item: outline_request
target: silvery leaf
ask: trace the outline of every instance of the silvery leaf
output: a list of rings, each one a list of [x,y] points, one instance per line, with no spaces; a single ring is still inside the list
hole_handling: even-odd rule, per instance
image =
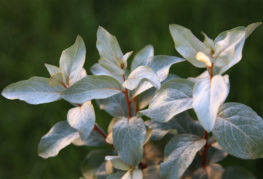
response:
[[[147,59],[153,56],[154,56],[154,50],[152,45],[148,45],[145,47],[136,54],[132,62],[131,67],[131,71],[132,71],[136,68],[140,66],[145,66],[147,62]]]
[[[121,68],[121,66],[122,62],[114,61],[109,60],[105,58],[101,58],[100,60],[99,58],[99,62],[100,66],[101,66],[107,70],[114,76],[121,76],[125,73],[124,68]]]
[[[193,107],[203,127],[209,132],[213,129],[219,107],[225,100],[229,92],[228,84],[227,83],[223,76],[217,75],[211,79],[207,78],[199,81],[194,85],[193,94]]]
[[[85,61],[86,50],[85,45],[82,38],[78,35],[74,44],[70,47],[64,50],[61,55],[60,60],[60,68],[65,77],[66,83],[69,87],[72,83],[72,81],[76,81],[75,77],[76,78],[82,69],[83,66]]]
[[[112,96],[121,92],[121,87],[118,81],[111,77],[107,76],[96,76],[88,75],[81,80],[77,82],[69,88],[66,89],[62,94],[62,98],[70,102],[80,104],[93,99],[103,99]]]
[[[101,57],[102,58],[108,59],[108,60],[113,62],[114,61],[122,59],[123,55],[117,40],[115,36],[112,35],[102,27],[100,26],[97,31],[97,41],[96,45],[98,50]]]
[[[175,137],[171,139],[167,145],[166,145],[164,153],[165,154],[165,158],[163,163],[161,163],[160,169],[160,173],[162,178],[171,179],[178,179],[183,175],[185,171],[192,162],[197,152],[205,145],[206,141],[200,137],[188,134],[184,134],[176,136]]]
[[[172,56],[160,55],[156,56],[154,56],[147,59],[146,66],[147,66],[152,69],[152,71],[156,74],[160,81],[161,82],[165,80],[168,76],[170,67],[174,64],[177,63],[184,61],[184,59]],[[134,89],[133,96],[134,97],[140,94],[153,86],[150,82],[146,81],[144,83],[143,81],[135,91]]]
[[[83,140],[80,136],[72,142],[74,145],[79,146],[102,146],[106,144],[105,139],[101,134],[99,134],[97,130],[92,130],[92,131],[89,136],[86,140]],[[99,124],[96,124],[97,127],[102,131],[104,130],[97,125]]]
[[[61,72],[60,68],[56,66],[48,64],[45,64],[45,66],[47,69],[50,75],[51,76],[52,76],[57,73]]]
[[[142,158],[143,154],[143,146],[146,139],[146,129],[143,121],[141,118],[133,117],[134,118],[126,119],[128,118],[123,118],[117,121],[114,126],[113,131],[113,143],[115,148],[118,152],[119,155],[123,161],[133,167],[137,165],[138,165]]]
[[[107,156],[106,155],[105,160],[110,161],[113,167],[120,170],[126,171],[130,169],[130,166],[124,162],[123,162],[119,156]]]
[[[140,111],[140,113],[147,116],[156,121],[161,122],[165,122],[169,121],[172,117],[178,114],[191,108],[192,108],[192,96],[193,84],[191,81],[179,78],[177,78],[169,81],[163,84],[161,89],[158,91],[149,105],[148,109]]]
[[[133,70],[128,77],[129,78],[125,80],[123,84],[123,87],[129,89],[129,90],[133,90],[138,87],[138,85],[144,81],[147,81],[151,83],[155,88],[159,89],[161,85],[160,82],[159,78],[157,76],[152,70],[152,69],[146,66],[140,66]]]
[[[249,107],[245,105],[237,103],[227,103],[221,106],[216,120],[215,127],[213,133],[220,146],[227,152],[239,158],[248,159],[263,158],[263,141],[262,137],[263,133],[263,121],[261,117]]]
[[[61,97],[61,92],[65,89],[62,85],[56,86],[49,86],[48,83],[49,79],[41,77],[31,77],[30,79],[21,81],[8,85],[1,93],[5,98],[13,100],[14,99],[18,99],[26,102],[30,104],[39,104],[52,102],[60,99]]]
[[[63,85],[65,88],[66,86],[64,83],[64,76],[61,72],[57,72],[59,73],[56,73],[50,77],[49,82],[48,80],[48,85],[54,87],[52,86],[56,86]]]
[[[203,32],[202,33],[204,37],[204,41],[203,42],[210,50],[214,50],[215,48],[214,41],[210,38]]]
[[[84,103],[80,106],[78,106],[69,110],[67,116],[67,120],[70,126],[76,129],[80,134],[80,136],[84,141],[87,140],[94,127],[95,121],[95,114],[93,106],[91,102],[89,101]]]
[[[200,40],[196,38],[190,30],[184,27],[179,25],[174,24],[169,26],[170,32],[172,36],[175,46],[176,50],[187,60],[195,66],[200,68],[204,68],[206,67],[204,63],[197,61],[195,57],[198,52],[200,51],[206,54],[208,54],[210,53],[210,49],[205,46]]]
[[[121,84],[123,81],[122,75],[115,75],[110,72],[110,71],[103,67],[98,63],[95,63],[90,69],[91,73],[94,75],[103,75],[110,76],[114,78],[120,82]]]
[[[104,110],[112,116],[114,117],[123,116],[128,117],[128,112],[127,103],[125,97],[126,96],[122,93],[119,93],[115,95],[108,98],[102,99],[97,100],[98,105],[101,110]],[[135,105],[131,104],[131,111],[133,114],[134,110],[134,106]]]
[[[221,74],[240,61],[242,57],[242,51],[245,41],[245,28],[236,28],[222,33],[226,36],[221,40],[217,42],[216,43],[215,60],[215,65],[216,67],[220,67],[219,74]]]
[[[246,27],[246,38],[248,38],[255,29],[263,23],[261,22],[258,22],[250,24]]]
[[[172,130],[176,130],[178,134],[193,134],[198,136],[203,137],[204,133],[204,131],[199,121],[195,120],[193,120],[187,112],[183,112],[183,113],[177,115],[172,118],[172,119],[165,123],[163,123],[151,120],[146,121],[146,124],[148,127],[153,129],[151,140],[159,140],[161,139]]]
[[[47,158],[55,156],[59,153],[59,151],[71,143],[80,136],[76,129],[70,127],[66,121],[61,121],[57,123],[49,130],[49,131],[47,134],[42,137],[39,143],[38,150],[39,157],[40,156],[44,158]]]

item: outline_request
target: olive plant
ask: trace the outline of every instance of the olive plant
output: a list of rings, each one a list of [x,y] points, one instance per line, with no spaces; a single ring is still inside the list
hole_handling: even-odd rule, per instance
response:
[[[132,52],[123,53],[116,38],[103,28],[98,28],[96,45],[100,56],[99,61],[90,68],[91,75],[87,74],[83,67],[86,55],[85,45],[81,37],[77,36],[75,43],[62,52],[59,63],[59,67],[49,64],[45,64],[50,76],[49,78],[41,77],[34,77],[11,84],[2,91],[2,95],[9,99],[18,99],[34,105],[52,102],[63,99],[72,104],[72,108],[68,111],[66,120],[58,122],[41,138],[38,148],[39,157],[47,158],[57,156],[60,150],[71,144],[79,146],[93,146],[83,162],[81,168],[83,178],[132,179],[152,179],[165,178],[169,179],[184,178],[241,178],[254,178],[254,176],[244,169],[236,167],[223,168],[218,162],[222,160],[229,154],[242,159],[254,159],[263,157],[263,119],[248,106],[235,102],[225,102],[230,90],[229,78],[225,72],[242,59],[242,50],[246,39],[261,23],[254,23],[245,27],[241,26],[221,33],[213,41],[205,33],[203,42],[196,38],[190,30],[182,26],[173,24],[169,26],[170,32],[174,41],[175,48],[182,58],[173,56],[161,55],[154,55],[154,46],[148,45],[134,55],[131,61]],[[205,69],[203,73],[196,77],[182,78],[169,72],[170,66],[187,61],[196,67]],[[93,107],[95,103],[103,110],[110,114],[112,118],[106,132],[96,122],[96,115]]]

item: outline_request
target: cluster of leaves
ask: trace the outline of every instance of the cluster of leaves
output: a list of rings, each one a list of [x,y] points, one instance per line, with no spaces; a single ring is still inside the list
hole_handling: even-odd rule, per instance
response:
[[[233,102],[224,103],[228,95],[230,88],[228,75],[223,75],[228,69],[240,61],[245,40],[261,23],[255,23],[245,27],[239,27],[220,33],[214,41],[205,34],[203,43],[194,36],[190,30],[179,25],[170,25],[170,30],[176,49],[183,58],[164,55],[154,55],[154,48],[149,44],[133,56],[133,60],[128,64],[128,60],[131,56],[132,52],[123,53],[116,38],[100,26],[97,32],[97,48],[100,55],[99,61],[90,68],[92,75],[88,75],[83,67],[86,55],[85,44],[79,35],[74,44],[62,52],[60,59],[59,67],[47,64],[45,65],[51,78],[35,77],[9,85],[2,91],[2,95],[9,99],[19,99],[31,104],[38,104],[47,103],[63,99],[74,106],[67,112],[67,120],[56,123],[41,139],[39,145],[39,155],[44,158],[48,158],[58,155],[59,151],[70,144],[81,146],[102,146],[109,145],[108,149],[100,149],[96,148],[87,155],[82,166],[83,178],[132,179],[152,179],[165,178],[170,179],[181,178],[235,178],[241,175],[247,178],[254,178],[251,174],[243,169],[240,175],[240,168],[234,167],[225,169],[217,163],[223,159],[229,154],[244,159],[254,159],[263,157],[263,119],[248,106]],[[187,60],[196,67],[206,69],[200,76],[184,79],[169,73],[170,66]],[[91,100],[95,100],[99,107],[107,112],[113,117],[106,133],[96,122],[94,109]],[[188,113],[192,108],[198,119],[194,119]]]

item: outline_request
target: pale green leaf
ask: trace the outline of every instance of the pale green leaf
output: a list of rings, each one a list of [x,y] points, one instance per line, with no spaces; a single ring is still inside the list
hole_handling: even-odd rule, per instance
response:
[[[148,127],[153,129],[151,140],[159,140],[161,139],[172,130],[176,130],[178,134],[192,134],[197,135],[201,137],[204,135],[204,131],[199,121],[195,120],[193,120],[187,112],[183,112],[173,117],[172,119],[165,123],[153,121],[153,120],[146,121],[146,124]]]
[[[179,78],[178,78],[171,80],[163,84],[161,89],[158,91],[149,105],[148,109],[139,112],[142,114],[147,116],[156,121],[162,122],[166,122],[168,121],[174,116],[178,114],[191,108],[192,108],[192,96],[193,84],[191,81]]]
[[[258,116],[256,112],[255,112],[249,107],[242,104],[236,103],[226,103],[220,107],[215,126],[213,133],[219,144],[225,151],[239,158],[248,159],[263,158],[263,122],[262,118]]]
[[[48,85],[51,86],[55,86],[62,85],[66,87],[66,85],[64,83],[64,77],[62,73],[61,72],[57,72],[59,73],[56,73],[50,77],[49,82],[48,80]]]
[[[212,50],[216,49],[215,48],[214,41],[210,38],[203,32],[202,33],[203,37],[204,35],[204,41],[203,42],[211,51],[212,53]]]
[[[215,61],[215,66],[221,68],[219,72],[220,73],[222,73],[240,61],[242,57],[242,50],[244,45],[245,39],[245,27],[238,27],[224,32],[220,34],[219,35],[215,40],[215,51],[214,55]]]
[[[78,35],[74,44],[70,47],[64,50],[61,55],[60,60],[60,68],[65,77],[66,83],[69,87],[72,83],[72,81],[76,81],[75,79],[81,71],[85,61],[86,50],[85,45],[81,37]]]
[[[124,80],[123,87],[124,87],[130,90],[133,90],[138,87],[138,85],[144,81],[147,81],[151,83],[155,88],[159,89],[161,85],[160,82],[159,78],[157,76],[152,70],[152,69],[146,66],[140,66],[133,70],[125,81]]]
[[[112,116],[114,117],[123,116],[128,117],[128,111],[126,99],[124,94],[123,93],[119,93],[115,95],[105,99],[101,99],[97,100],[98,105],[101,110],[104,110]],[[134,113],[134,106],[132,102],[131,105],[131,112]]]
[[[213,129],[219,107],[225,100],[229,92],[228,84],[227,83],[223,76],[217,75],[210,80],[209,78],[203,79],[197,82],[194,87],[193,92],[193,107],[203,127],[209,132]]]
[[[70,127],[66,121],[62,121],[57,123],[49,130],[49,132],[41,138],[38,148],[38,152],[39,156],[44,157],[42,158],[47,158],[55,156],[59,153],[60,150],[67,146],[80,136],[76,129]]]
[[[161,177],[167,179],[179,179],[192,162],[197,152],[205,145],[206,141],[203,139],[199,137],[193,135],[187,134],[183,134],[181,135],[175,136],[175,137],[171,139],[167,145],[166,145],[164,153],[165,154],[165,158],[163,163],[161,163],[160,170]]]
[[[132,55],[133,51],[131,51],[126,53],[125,53],[122,58],[123,64],[125,66],[122,66],[122,69],[126,69],[128,64],[128,60],[131,55]]]
[[[131,71],[132,71],[136,68],[140,66],[142,66],[146,65],[147,61],[147,59],[153,56],[154,56],[154,50],[152,45],[148,45],[146,46],[136,54],[132,62],[131,67]]]
[[[60,68],[56,66],[48,64],[45,64],[45,66],[47,69],[50,75],[51,76],[55,75],[57,73],[61,72]]]
[[[130,166],[124,162],[123,162],[119,156],[106,156],[105,159],[106,160],[111,162],[113,167],[120,170],[126,171],[130,169]]]
[[[105,139],[101,134],[99,134],[97,130],[92,130],[92,131],[87,139],[84,140],[80,137],[73,141],[72,143],[77,146],[102,146],[106,144]],[[95,125],[103,132],[104,132],[102,128],[97,124]]]
[[[112,35],[102,27],[100,26],[97,31],[97,41],[96,45],[98,50],[101,57],[109,60],[113,62],[114,61],[122,59],[123,55],[117,40],[115,36]]]
[[[165,80],[168,76],[170,67],[174,64],[177,63],[184,61],[184,59],[172,56],[160,55],[156,56],[154,56],[147,59],[146,66],[147,66],[152,69],[152,71],[156,74],[160,81],[161,82]],[[139,86],[133,93],[133,97],[134,97],[149,89],[153,86],[150,82],[146,81],[143,81]]]
[[[143,146],[146,139],[146,129],[143,120],[140,118],[134,117],[129,119],[125,118],[120,119],[114,126],[113,131],[113,141],[114,147],[118,152],[119,155],[124,162],[132,166],[134,166],[138,165],[142,158],[143,154]]]
[[[187,60],[195,66],[201,68],[202,68],[206,67],[204,63],[197,61],[195,57],[198,52],[200,51],[206,54],[208,54],[210,53],[210,49],[205,46],[200,40],[196,38],[190,30],[184,27],[179,25],[174,24],[169,26],[170,32],[172,36],[175,46],[176,50]]]
[[[73,84],[87,76],[87,73],[85,69],[83,67],[78,74],[77,74],[75,78],[71,80],[71,85],[73,85]]]
[[[249,24],[246,28],[246,38],[247,38],[252,34],[254,30],[262,24],[262,22],[257,22],[255,23]]]
[[[80,137],[84,140],[87,140],[94,127],[95,121],[95,112],[93,106],[90,101],[84,103],[80,106],[76,107],[69,110],[67,116],[67,120],[70,126],[76,129],[80,133]]]
[[[93,99],[103,99],[114,95],[121,92],[121,87],[118,81],[111,77],[107,76],[96,76],[88,75],[81,80],[77,82],[69,88],[62,92],[62,98],[70,102],[80,104]]]
[[[110,76],[114,78],[120,82],[121,84],[123,81],[122,75],[115,75],[110,72],[110,71],[103,67],[98,63],[95,63],[90,69],[91,73],[94,75],[103,75]]]
[[[125,72],[124,68],[121,68],[121,66],[122,62],[115,61],[111,61],[107,59],[103,58],[102,58],[100,59],[99,60],[99,64],[104,68],[108,70],[112,75],[117,76],[122,76]]]
[[[14,99],[18,99],[26,102],[30,104],[39,104],[52,102],[60,99],[61,97],[61,93],[64,89],[63,85],[53,87],[48,85],[48,83],[49,79],[41,77],[31,77],[30,79],[21,81],[8,85],[1,93],[5,98],[13,100]]]

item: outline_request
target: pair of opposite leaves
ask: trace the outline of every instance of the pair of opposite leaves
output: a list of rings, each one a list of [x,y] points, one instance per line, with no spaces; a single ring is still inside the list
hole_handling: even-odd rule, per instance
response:
[[[159,122],[166,122],[176,115],[188,109],[193,108],[196,113],[198,118],[201,122],[202,126],[209,132],[213,129],[216,119],[219,107],[222,105],[229,93],[229,82],[228,75],[221,76],[223,73],[242,59],[242,51],[246,38],[262,23],[254,23],[244,27],[237,27],[219,34],[214,41],[205,34],[203,33],[205,38],[203,43],[194,36],[190,30],[179,25],[170,25],[170,31],[174,41],[176,50],[188,61],[195,66],[201,68],[208,68],[208,70],[196,78],[190,78],[189,80],[179,79],[165,83],[150,104],[148,109],[140,112],[143,114]],[[211,69],[214,74],[208,74]],[[210,75],[214,77],[212,79]]]

